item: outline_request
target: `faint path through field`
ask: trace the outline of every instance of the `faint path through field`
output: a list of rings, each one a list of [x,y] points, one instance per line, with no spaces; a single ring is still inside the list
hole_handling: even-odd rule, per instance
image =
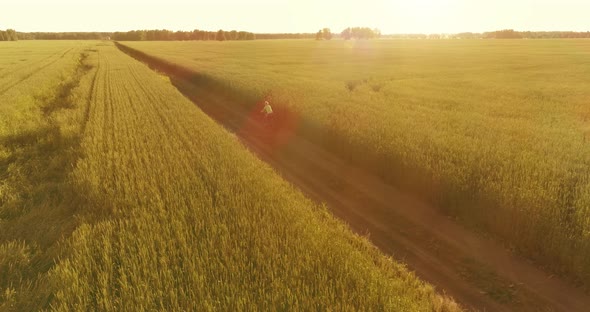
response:
[[[362,235],[368,235],[371,241],[384,252],[405,263],[423,279],[436,286],[438,290],[452,296],[460,303],[471,310],[490,311],[590,311],[590,297],[580,290],[557,278],[551,276],[506,250],[496,243],[470,232],[425,203],[401,192],[374,175],[353,166],[319,146],[291,132],[265,131],[256,119],[229,101],[226,96],[213,92],[198,92],[191,79],[186,79],[188,70],[162,63],[156,64],[157,59],[124,49],[130,54],[162,72],[168,73],[176,87],[203,110],[238,136],[246,146],[314,200],[326,203],[333,214],[348,223],[353,230]]]

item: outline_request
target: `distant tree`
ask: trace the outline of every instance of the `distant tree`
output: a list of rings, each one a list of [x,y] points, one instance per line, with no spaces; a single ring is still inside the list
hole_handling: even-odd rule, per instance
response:
[[[215,39],[215,40],[220,41],[225,41],[226,39],[225,33],[224,31],[220,29],[217,33]]]
[[[142,32],[140,31],[132,31],[128,33],[128,39],[130,40],[137,41],[141,41],[142,37]]]
[[[179,41],[183,41],[190,40],[190,32],[180,31],[176,31],[174,34],[174,40]]]
[[[349,27],[345,29],[341,32],[341,34],[342,38],[346,40],[350,40],[352,36],[351,28]]]
[[[16,31],[12,29],[7,29],[4,33],[4,37],[6,41],[17,41],[18,39],[18,37]]]
[[[173,40],[173,32],[165,29],[164,29],[157,31],[157,40],[167,41],[172,40]]]
[[[349,27],[342,31],[341,35],[344,39],[348,40],[352,38],[357,39],[370,39],[374,38],[379,37],[381,36],[381,32],[377,29],[371,29],[367,27],[355,27],[351,28]]]
[[[323,31],[321,30],[320,29],[316,35],[316,38],[314,39],[318,40],[322,40],[324,39],[323,36]]]
[[[17,36],[18,40],[30,40],[34,39],[34,35],[31,33],[29,33],[17,32]]]
[[[192,33],[191,39],[194,40],[205,40],[205,38],[206,32],[204,31],[199,30],[195,29]]]
[[[484,38],[489,39],[519,39],[523,38],[523,33],[517,32],[512,29],[506,29],[504,30],[496,31],[484,34]]]
[[[255,33],[252,33],[244,31],[238,31],[236,35],[236,39],[234,40],[253,40],[256,38],[254,34]]]
[[[6,39],[4,33],[5,33],[4,31],[0,31],[0,41],[6,41]]]
[[[332,34],[329,28],[323,28],[322,33],[322,35],[323,39],[327,40],[331,40],[332,38]]]

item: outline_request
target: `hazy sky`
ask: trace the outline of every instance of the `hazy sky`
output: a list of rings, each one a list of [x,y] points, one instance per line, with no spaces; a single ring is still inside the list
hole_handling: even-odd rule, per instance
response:
[[[109,0],[0,0],[0,29],[13,28],[19,31],[105,31],[144,29],[192,30],[196,28],[207,30],[243,30],[255,32],[314,32],[323,27],[329,27],[336,33],[348,26],[365,26],[381,29],[383,33],[453,33],[466,31],[479,32],[510,28],[518,30],[563,30],[590,31],[590,0],[388,0],[326,1],[316,0],[251,0],[247,1],[231,0]]]

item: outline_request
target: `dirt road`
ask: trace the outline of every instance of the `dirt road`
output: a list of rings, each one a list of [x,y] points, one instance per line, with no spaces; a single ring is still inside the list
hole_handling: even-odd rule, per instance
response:
[[[384,252],[403,262],[420,277],[432,284],[440,291],[452,296],[463,306],[470,310],[487,311],[590,311],[590,297],[580,290],[557,278],[553,277],[513,254],[494,242],[468,231],[424,202],[403,193],[374,175],[343,161],[337,156],[297,135],[295,117],[284,118],[285,112],[278,111],[276,123],[280,127],[261,129],[256,109],[251,112],[244,111],[232,104],[231,99],[219,92],[204,92],[194,83],[200,79],[187,79],[187,70],[165,64],[153,58],[127,50],[126,52],[161,72],[167,73],[176,87],[204,111],[239,137],[243,144],[269,164],[287,180],[291,182],[314,200],[325,203],[335,216],[348,223],[353,230],[362,235],[368,235],[370,240]]]

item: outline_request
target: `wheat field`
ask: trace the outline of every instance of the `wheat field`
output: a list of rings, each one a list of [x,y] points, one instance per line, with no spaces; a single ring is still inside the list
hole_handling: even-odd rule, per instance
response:
[[[452,300],[436,293],[433,287],[419,280],[401,264],[385,256],[365,239],[352,233],[348,227],[330,215],[325,207],[314,204],[243,147],[237,138],[215,123],[175,89],[168,80],[121,52],[111,42],[10,42],[0,45],[0,253],[0,311],[52,310],[149,311],[355,310],[454,311],[460,309]]]
[[[585,40],[430,40],[320,41],[275,40],[246,42],[124,42],[126,46],[197,73],[204,94],[212,92],[210,86],[225,96],[233,94],[232,104],[249,108],[262,98],[272,96],[273,105],[294,111],[302,119],[298,133],[356,164],[371,170],[390,182],[428,200],[470,228],[498,238],[509,248],[554,271],[586,284],[590,277],[590,136],[588,100],[590,96],[590,41]]]

